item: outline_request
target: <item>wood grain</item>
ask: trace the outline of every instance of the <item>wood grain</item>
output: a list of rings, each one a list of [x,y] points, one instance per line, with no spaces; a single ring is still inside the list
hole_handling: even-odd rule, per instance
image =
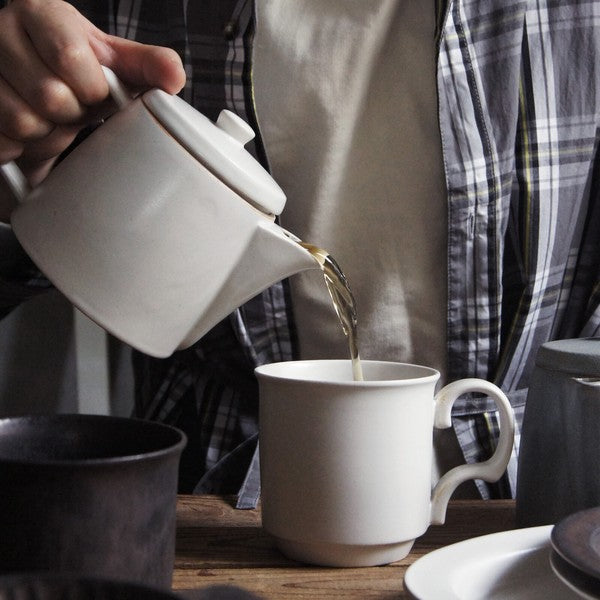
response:
[[[403,560],[382,567],[333,569],[307,566],[290,560],[281,555],[261,528],[260,510],[236,510],[234,498],[215,496],[180,496],[178,501],[176,554],[173,588],[177,590],[201,590],[217,585],[235,585],[250,591],[265,599],[317,599],[342,598],[350,600],[389,599],[408,598],[402,584],[405,571],[416,559],[437,548],[473,537],[515,528],[514,502],[509,500],[456,500],[450,502],[446,524],[442,526],[432,526],[415,544],[410,554]],[[186,592],[186,598],[193,598],[195,594]]]

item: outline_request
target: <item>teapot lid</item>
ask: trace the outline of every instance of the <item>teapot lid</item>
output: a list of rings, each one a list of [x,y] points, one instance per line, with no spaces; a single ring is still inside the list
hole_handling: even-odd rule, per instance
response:
[[[223,110],[215,123],[177,96],[171,95],[159,89],[152,89],[141,96],[143,103],[169,133],[198,160],[225,183],[261,211],[277,215],[283,210],[286,200],[285,194],[270,175],[243,146],[255,137],[253,129],[244,121],[231,111]]]

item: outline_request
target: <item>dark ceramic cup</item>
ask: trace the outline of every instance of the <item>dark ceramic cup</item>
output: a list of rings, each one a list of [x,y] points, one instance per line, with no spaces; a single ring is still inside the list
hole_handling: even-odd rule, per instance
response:
[[[518,527],[529,527],[556,523],[571,513],[600,505],[600,338],[554,340],[541,346],[537,354],[522,425],[516,496],[516,519]]]
[[[186,441],[183,432],[170,426],[143,420],[93,415],[50,415],[0,419],[0,573],[44,570],[134,582],[168,588],[171,584],[174,559],[176,503],[179,459]]]
[[[64,575],[38,574],[18,574],[0,577],[0,600],[137,600],[178,600],[180,596],[169,591],[134,583],[90,578],[80,578]]]

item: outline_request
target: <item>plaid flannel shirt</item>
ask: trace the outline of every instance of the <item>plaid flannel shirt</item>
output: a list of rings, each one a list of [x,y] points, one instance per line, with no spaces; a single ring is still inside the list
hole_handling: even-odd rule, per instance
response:
[[[494,381],[509,395],[519,424],[538,345],[552,339],[600,335],[600,204],[598,197],[597,151],[600,91],[600,2],[565,0],[438,0],[438,74],[439,116],[448,191],[448,362],[450,379],[475,376]],[[182,459],[181,491],[234,492],[241,488],[240,506],[252,506],[260,490],[257,475],[257,389],[252,370],[260,363],[294,358],[294,337],[286,282],[267,290],[236,311],[190,349],[161,360],[134,353],[137,416],[171,422],[186,431],[190,441]],[[213,120],[223,107],[235,111],[257,129],[253,104],[250,53],[255,25],[252,0],[73,0],[74,5],[106,32],[144,42],[172,46],[182,57],[189,78],[181,96]],[[454,426],[467,461],[479,460],[492,450],[498,423],[494,408],[466,398],[456,404]],[[479,485],[483,496],[514,494],[517,452],[500,486]],[[268,168],[259,135],[251,151]]]
[[[438,78],[440,120],[448,190],[449,224],[449,261],[448,348],[450,378],[474,376],[493,380],[508,394],[520,423],[537,348],[548,340],[575,337],[596,337],[600,335],[600,210],[597,154],[599,114],[600,3],[593,1],[528,1],[481,0],[449,2],[441,30]],[[492,412],[475,419],[457,418],[455,426],[468,460],[475,460],[479,454],[477,431],[497,428],[496,415]],[[467,398],[457,405],[455,415],[468,415],[482,410]],[[515,459],[508,471],[513,495],[517,478]]]

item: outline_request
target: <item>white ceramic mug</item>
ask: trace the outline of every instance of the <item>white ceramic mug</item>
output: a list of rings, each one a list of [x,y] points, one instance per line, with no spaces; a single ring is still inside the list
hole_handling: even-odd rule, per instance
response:
[[[260,445],[263,527],[271,535],[282,552],[292,559],[327,566],[368,566],[393,562],[407,555],[416,539],[432,524],[443,524],[449,497],[459,484],[470,479],[498,480],[505,470],[512,451],[514,428],[512,408],[503,392],[493,384],[479,379],[466,379],[451,383],[435,394],[439,373],[428,367],[390,362],[362,361],[365,381],[353,381],[350,360],[316,360],[275,363],[256,368],[260,389]],[[481,392],[493,398],[499,410],[501,432],[494,455],[485,462],[455,467],[443,476],[432,491],[433,429],[451,427],[451,406],[459,396],[469,392]]]

